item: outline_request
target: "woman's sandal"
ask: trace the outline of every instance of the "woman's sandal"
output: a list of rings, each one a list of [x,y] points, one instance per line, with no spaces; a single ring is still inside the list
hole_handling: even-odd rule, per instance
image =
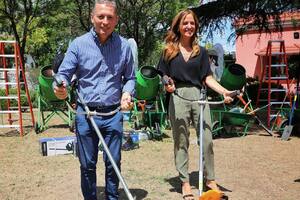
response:
[[[187,193],[184,193],[183,186],[184,185],[181,185],[182,189],[182,196],[183,200],[195,200],[194,196],[191,192],[191,191]]]
[[[220,189],[215,181],[211,181],[210,180],[211,184],[206,183],[206,185],[205,185],[208,191],[209,190],[213,190],[219,192],[221,195],[221,200],[227,200],[228,198],[228,196],[222,191]]]
[[[182,196],[183,198],[183,200],[195,200],[194,195],[192,194],[186,194]]]
[[[214,181],[207,181],[205,186],[207,186],[205,187],[209,190],[214,190],[219,192],[222,193],[222,192],[219,188],[216,182]]]

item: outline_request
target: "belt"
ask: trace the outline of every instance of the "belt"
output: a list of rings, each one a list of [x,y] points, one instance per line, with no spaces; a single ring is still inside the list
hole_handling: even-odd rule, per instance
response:
[[[103,106],[88,106],[89,110],[92,112],[103,113],[107,113],[117,110],[120,106],[120,104],[113,104],[115,105]],[[85,107],[80,103],[78,101],[78,105],[82,107],[83,108]]]
[[[196,87],[200,89],[202,88],[196,85],[191,84],[191,83],[177,82],[175,85],[176,88],[180,88],[185,87],[189,88],[192,87]]]

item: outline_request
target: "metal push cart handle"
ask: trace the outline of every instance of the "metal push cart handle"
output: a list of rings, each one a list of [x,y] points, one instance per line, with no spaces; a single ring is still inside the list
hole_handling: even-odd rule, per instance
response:
[[[76,88],[76,92],[78,96],[80,102],[83,106],[87,115],[87,116],[96,132],[98,136],[103,147],[103,149],[107,155],[120,181],[124,188],[124,190],[129,200],[135,200],[130,192],[126,183],[120,172],[120,171],[115,162],[111,154],[109,149],[106,144],[104,139],[98,127],[95,122],[90,110],[84,101],[81,95]],[[62,85],[62,81],[60,77],[56,75],[54,77],[54,81],[56,82],[57,86],[61,86]]]

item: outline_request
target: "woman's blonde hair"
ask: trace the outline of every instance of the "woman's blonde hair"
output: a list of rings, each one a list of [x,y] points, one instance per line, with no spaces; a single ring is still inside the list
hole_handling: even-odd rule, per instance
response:
[[[193,36],[192,37],[192,46],[193,52],[191,56],[192,57],[199,54],[200,52],[200,48],[198,44],[198,38],[196,34],[199,28],[199,22],[194,12],[188,9],[187,9],[178,13],[174,18],[170,29],[167,33],[165,40],[166,45],[163,51],[164,61],[169,61],[175,57],[178,53],[180,51],[179,46],[179,40],[181,35],[180,32],[180,25],[187,15],[191,14],[193,16],[195,23],[195,32]]]

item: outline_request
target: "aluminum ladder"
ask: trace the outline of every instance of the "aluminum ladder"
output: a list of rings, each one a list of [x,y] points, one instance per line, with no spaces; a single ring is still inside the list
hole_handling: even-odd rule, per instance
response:
[[[19,45],[16,41],[0,41],[0,72],[3,76],[0,76],[0,87],[5,89],[5,94],[0,94],[0,114],[2,118],[0,122],[0,128],[16,128],[19,132],[22,137],[24,134],[23,120],[25,119],[23,115],[25,110],[29,109],[30,113],[31,120],[33,127],[35,123],[33,110],[29,92],[26,79],[25,72],[21,57]],[[25,100],[28,104],[28,107],[22,106],[21,99]],[[17,107],[12,107],[13,101],[17,101]],[[7,122],[5,125],[5,120],[3,120],[5,114],[7,114]],[[25,89],[25,93],[21,93],[21,89]],[[18,122],[18,124],[13,124],[13,122]],[[12,91],[15,90],[15,92]]]

